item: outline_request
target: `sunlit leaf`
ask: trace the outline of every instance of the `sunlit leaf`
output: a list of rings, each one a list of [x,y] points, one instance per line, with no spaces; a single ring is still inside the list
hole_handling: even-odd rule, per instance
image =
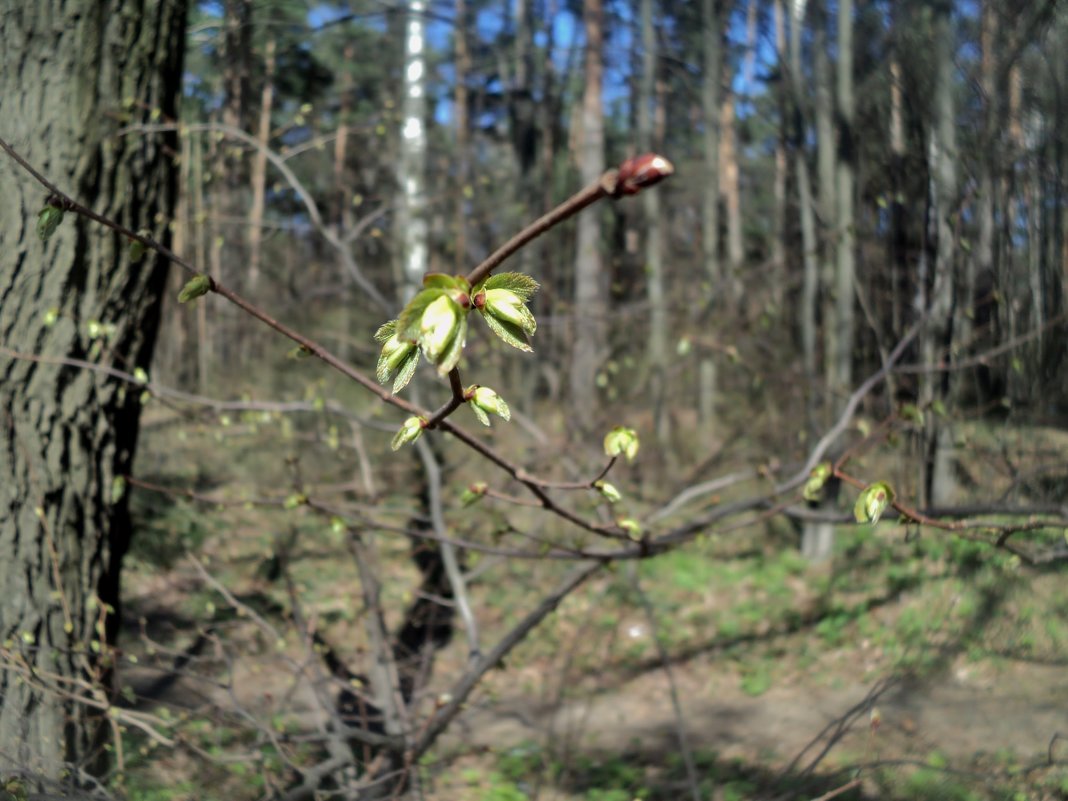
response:
[[[522,329],[517,326],[487,314],[483,313],[482,318],[493,332],[502,340],[513,347],[525,352],[533,352],[531,346],[527,343],[525,334]]]
[[[508,272],[491,275],[479,285],[478,289],[484,290],[501,289],[509,291],[513,293],[525,302],[530,300],[539,288],[538,282],[528,275],[514,272]]]

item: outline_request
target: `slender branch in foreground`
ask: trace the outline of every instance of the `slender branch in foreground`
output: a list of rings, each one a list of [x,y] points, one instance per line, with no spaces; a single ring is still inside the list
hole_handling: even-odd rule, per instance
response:
[[[429,750],[463,708],[472,691],[476,688],[485,674],[499,665],[511,650],[522,641],[546,617],[555,610],[562,600],[603,567],[604,563],[599,561],[581,567],[571,574],[550,594],[541,600],[537,606],[510,631],[486,654],[478,659],[451,688],[448,702],[438,709],[411,748],[412,762],[416,761]]]
[[[305,352],[314,356],[383,401],[411,415],[426,418],[432,417],[434,413],[391,393],[357,368],[337,356],[325,347],[282,322],[212,277],[207,276],[210,290],[223,297],[249,315],[302,347]],[[624,173],[622,169],[606,171],[596,190],[588,188],[564,203],[554,211],[513,239],[481,267],[486,274],[524,243],[600,199],[628,194],[660,178],[654,176],[642,183]],[[435,427],[452,435],[527,487],[547,511],[583,529],[601,536],[629,541],[629,535],[614,525],[605,525],[587,520],[557,504],[533,477],[484,442],[442,418]],[[6,141],[0,138],[0,148],[52,194],[51,202],[57,203],[66,210],[85,217],[150,249],[194,275],[200,273],[191,263],[151,237],[136,232],[80,204],[49,181],[16,152]],[[663,162],[662,175],[670,174],[671,165],[659,157],[652,157]]]
[[[460,569],[455,546],[448,540],[442,500],[442,491],[441,468],[430,446],[423,438],[415,443],[423,464],[428,484],[429,505],[434,532],[440,539],[439,546],[448,581],[452,590],[454,600],[468,640],[469,658],[474,659],[480,655],[479,635],[477,621],[471,608],[466,586],[466,582]]]

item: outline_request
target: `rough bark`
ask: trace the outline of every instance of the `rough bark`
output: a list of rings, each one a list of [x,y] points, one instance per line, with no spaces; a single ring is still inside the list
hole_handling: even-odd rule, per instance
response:
[[[110,699],[109,660],[118,623],[120,567],[131,535],[127,502],[119,479],[129,472],[138,432],[139,392],[98,371],[3,357],[0,366],[0,587],[0,772],[25,772],[38,787],[81,783],[86,771],[100,770],[105,718],[83,701],[106,707]],[[174,117],[184,43],[185,7],[181,1],[53,2],[9,5],[0,26],[0,132],[30,160],[78,200],[134,229],[150,228],[161,241],[168,241],[175,187],[174,136],[118,136],[125,97],[136,101],[126,111],[134,122],[147,122],[152,108]],[[148,254],[134,266],[125,240],[96,224],[69,216],[46,243],[36,237],[34,215],[45,199],[40,187],[6,158],[0,161],[0,179],[8,198],[0,207],[0,343],[13,350],[53,358],[79,358],[128,370],[147,365],[157,329],[166,265]],[[89,328],[109,334],[95,339]]]

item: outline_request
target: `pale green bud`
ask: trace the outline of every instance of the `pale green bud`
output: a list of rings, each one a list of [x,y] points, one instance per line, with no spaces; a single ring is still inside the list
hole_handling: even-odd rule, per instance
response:
[[[628,461],[633,461],[639,449],[639,441],[636,430],[618,425],[608,433],[604,440],[604,447],[606,455],[613,457],[624,455]]]
[[[867,522],[876,524],[893,501],[895,495],[893,490],[887,482],[880,481],[870,485],[861,492],[854,506],[854,515],[857,522],[862,523]]]
[[[594,483],[594,488],[598,490],[601,494],[610,504],[614,504],[622,500],[622,495],[614,485],[605,481],[598,481]]]
[[[377,378],[380,383],[386,383],[390,378],[409,356],[414,348],[415,344],[394,334],[385,341],[383,345],[377,367]]]
[[[477,385],[473,385],[466,390],[464,396],[470,404],[472,410],[483,425],[490,426],[490,421],[488,415],[493,414],[498,416],[507,421],[510,420],[510,410],[506,402],[491,388]]]
[[[465,507],[472,505],[483,498],[489,486],[484,482],[476,482],[464,489],[461,495],[461,504]]]
[[[815,502],[819,500],[824,486],[832,474],[832,468],[830,462],[821,462],[814,467],[809,474],[809,478],[805,484],[802,493],[803,498],[807,501]]]
[[[446,295],[442,295],[427,306],[420,320],[420,342],[428,358],[436,364],[446,352],[459,330],[460,310],[454,301]]]
[[[393,438],[391,445],[392,450],[396,451],[404,445],[412,443],[418,439],[421,435],[426,422],[422,417],[413,416],[406,419]]]
[[[617,526],[631,536],[640,536],[641,532],[641,526],[637,521],[631,518],[623,518],[616,521]]]
[[[486,313],[490,314],[498,319],[518,327],[529,336],[535,333],[537,325],[536,320],[521,297],[511,290],[500,288],[492,288],[485,291],[485,302],[483,307]]]

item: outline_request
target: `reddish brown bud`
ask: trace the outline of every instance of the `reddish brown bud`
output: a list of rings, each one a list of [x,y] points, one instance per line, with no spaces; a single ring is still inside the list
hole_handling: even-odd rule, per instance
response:
[[[652,186],[675,172],[672,163],[660,155],[649,153],[628,159],[618,168],[618,182],[616,190],[616,195],[632,195],[647,187]]]

